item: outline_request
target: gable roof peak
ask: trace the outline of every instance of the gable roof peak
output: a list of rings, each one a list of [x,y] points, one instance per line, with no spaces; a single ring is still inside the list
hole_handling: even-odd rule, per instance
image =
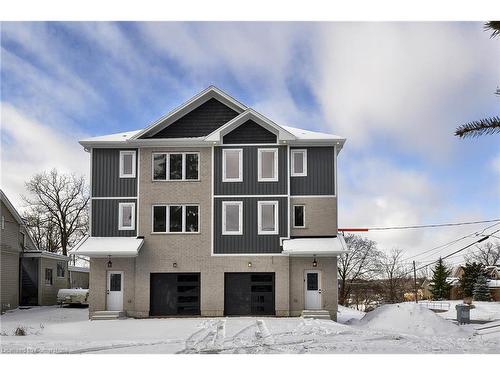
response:
[[[232,97],[220,89],[212,85],[211,85],[206,88],[164,116],[163,116],[141,131],[134,135],[131,139],[138,139],[146,135],[154,135],[171,124],[196,108],[213,98],[224,104],[238,113],[245,111],[248,107]]]

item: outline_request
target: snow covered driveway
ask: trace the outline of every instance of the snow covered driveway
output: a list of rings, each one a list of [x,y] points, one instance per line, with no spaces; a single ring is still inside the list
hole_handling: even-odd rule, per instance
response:
[[[500,353],[500,339],[486,339],[480,336],[473,336],[466,331],[459,335],[409,334],[380,330],[380,317],[376,329],[370,327],[370,323],[356,324],[356,317],[353,324],[349,325],[327,321],[296,318],[182,318],[160,319],[128,319],[112,321],[88,321],[88,309],[48,307],[36,307],[28,310],[16,310],[1,316],[1,349],[3,353]],[[26,328],[27,336],[14,336],[14,332],[19,325]]]

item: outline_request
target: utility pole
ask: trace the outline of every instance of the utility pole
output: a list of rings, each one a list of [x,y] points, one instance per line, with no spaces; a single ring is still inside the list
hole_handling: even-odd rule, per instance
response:
[[[414,260],[413,262],[413,266],[414,278],[414,282],[415,298],[415,302],[418,303],[418,290],[417,286],[416,269],[416,264]]]

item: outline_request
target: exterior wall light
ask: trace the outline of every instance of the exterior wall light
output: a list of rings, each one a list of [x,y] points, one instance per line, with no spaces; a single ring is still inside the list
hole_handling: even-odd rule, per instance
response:
[[[177,263],[175,262],[171,265],[173,265],[173,268],[177,268]]]
[[[108,258],[107,267],[108,268],[112,268],[112,263],[110,255]]]
[[[313,260],[312,266],[315,267],[313,268],[317,267],[318,262],[317,261],[315,257]]]
[[[252,262],[248,262],[248,266],[249,268],[252,267]]]

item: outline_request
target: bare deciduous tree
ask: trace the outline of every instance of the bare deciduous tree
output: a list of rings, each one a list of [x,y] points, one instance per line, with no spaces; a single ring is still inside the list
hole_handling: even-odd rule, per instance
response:
[[[26,184],[26,188],[30,195],[22,197],[27,205],[26,215],[28,219],[27,225],[35,240],[47,250],[52,251],[61,251],[63,255],[67,255],[68,249],[80,239],[87,231],[88,215],[87,208],[89,200],[88,188],[84,177],[71,174],[61,174],[55,168],[48,172],[44,172],[34,175]]]
[[[347,306],[349,302],[349,297],[352,290],[352,284],[357,280],[371,278],[377,269],[377,259],[379,255],[375,242],[362,237],[351,234],[345,237],[346,243],[350,251],[341,255],[338,261],[338,274],[340,287],[338,300],[339,304]]]
[[[491,266],[495,265],[500,264],[500,243],[498,242],[494,243],[488,242],[483,245],[477,245],[477,249],[468,254],[464,257],[467,264],[468,263],[479,263],[485,266]]]
[[[390,252],[382,255],[380,259],[380,269],[383,287],[383,297],[386,302],[393,303],[399,302],[404,300],[404,294],[409,278],[410,272],[403,262],[403,250],[399,249],[394,249]]]

